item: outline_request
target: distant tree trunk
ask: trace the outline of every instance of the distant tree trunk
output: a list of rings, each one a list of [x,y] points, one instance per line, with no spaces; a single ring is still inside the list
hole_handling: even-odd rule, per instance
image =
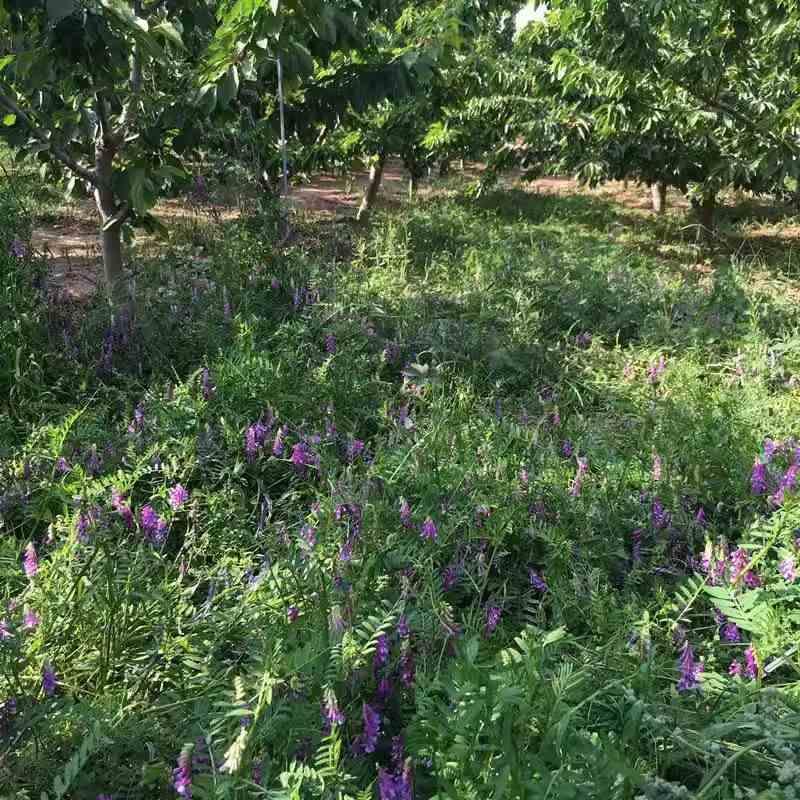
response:
[[[667,189],[665,181],[657,181],[651,184],[652,208],[656,214],[663,214],[666,208],[666,193]]]
[[[370,169],[370,177],[364,193],[363,198],[357,213],[357,220],[366,219],[374,205],[381,184],[385,163],[386,157],[383,153],[379,155],[377,162],[372,165]]]
[[[120,310],[127,302],[123,268],[121,237],[121,230],[128,208],[118,206],[112,184],[113,171],[112,166],[116,150],[112,147],[98,143],[96,147],[95,168],[98,184],[94,191],[96,205],[101,216],[101,227],[100,236],[106,289],[109,302],[114,310]]]
[[[447,177],[450,173],[451,168],[451,164],[449,159],[443,159],[439,165],[439,177]]]
[[[409,200],[413,200],[417,193],[418,187],[418,177],[412,173],[409,179],[409,184],[408,188],[409,194]]]
[[[716,204],[715,194],[712,192],[703,195],[702,200],[698,207],[698,216],[700,228],[698,232],[699,238],[710,239],[713,233],[714,227],[714,215]]]

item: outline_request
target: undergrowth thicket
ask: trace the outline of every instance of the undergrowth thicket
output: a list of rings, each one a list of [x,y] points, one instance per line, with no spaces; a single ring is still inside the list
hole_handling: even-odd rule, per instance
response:
[[[800,784],[800,582],[800,505],[795,494],[800,463],[800,309],[797,283],[780,261],[720,252],[706,262],[679,238],[678,222],[634,219],[601,200],[506,191],[476,200],[454,193],[376,218],[368,232],[301,223],[294,244],[280,254],[274,247],[275,218],[267,213],[216,230],[207,262],[178,249],[139,267],[137,314],[110,324],[104,306],[74,308],[46,296],[17,200],[0,192],[0,534],[0,796],[27,797],[406,798],[795,798]]]

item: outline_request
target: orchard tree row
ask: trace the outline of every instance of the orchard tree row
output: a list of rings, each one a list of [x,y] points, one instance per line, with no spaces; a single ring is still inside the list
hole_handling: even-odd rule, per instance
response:
[[[107,290],[112,306],[126,302],[121,240],[126,226],[159,227],[151,211],[159,197],[185,186],[201,151],[248,157],[253,179],[269,190],[279,174],[281,143],[285,143],[295,170],[370,166],[371,178],[358,216],[365,217],[376,197],[387,158],[399,156],[409,174],[411,192],[428,169],[446,173],[453,159],[474,158],[488,163],[483,185],[513,166],[528,174],[571,173],[592,186],[610,179],[637,179],[652,187],[655,211],[663,210],[668,185],[690,195],[703,229],[712,229],[717,195],[726,186],[782,196],[795,193],[799,171],[800,8],[795,0],[554,0],[545,5],[499,0],[336,0],[0,0],[0,131],[19,158],[36,159],[44,177],[64,182],[69,192],[92,192],[98,211]]]

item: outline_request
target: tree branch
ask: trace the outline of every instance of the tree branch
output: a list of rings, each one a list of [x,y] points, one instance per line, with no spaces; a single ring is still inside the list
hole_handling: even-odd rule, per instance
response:
[[[15,101],[0,91],[0,106],[8,111],[25,124],[32,135],[41,142],[46,145],[54,157],[79,177],[95,186],[98,186],[98,177],[94,172],[80,164],[73,158],[60,146],[54,142],[48,132],[37,124],[25,111],[21,109]]]

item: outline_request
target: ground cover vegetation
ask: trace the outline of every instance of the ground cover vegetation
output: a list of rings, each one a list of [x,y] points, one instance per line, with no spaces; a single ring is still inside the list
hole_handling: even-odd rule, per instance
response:
[[[0,6],[0,119],[5,140],[0,197],[0,798],[470,799],[673,798],[792,800],[800,790],[800,275],[796,257],[797,7],[793,2],[555,0],[545,9],[500,2],[162,2],[5,0]],[[103,277],[94,296],[69,301],[35,242],[35,228],[61,212],[63,190],[97,207]],[[289,212],[278,196],[282,123],[296,193],[322,169],[346,176],[369,169],[359,213]],[[209,207],[233,185],[247,197],[240,214],[173,225],[159,223],[159,198]],[[409,197],[380,203],[381,176],[394,163],[409,177]],[[613,179],[653,187],[654,212],[627,202],[631,190]],[[580,180],[553,194],[529,180],[565,172]],[[157,247],[138,248],[143,231],[160,235]]]

